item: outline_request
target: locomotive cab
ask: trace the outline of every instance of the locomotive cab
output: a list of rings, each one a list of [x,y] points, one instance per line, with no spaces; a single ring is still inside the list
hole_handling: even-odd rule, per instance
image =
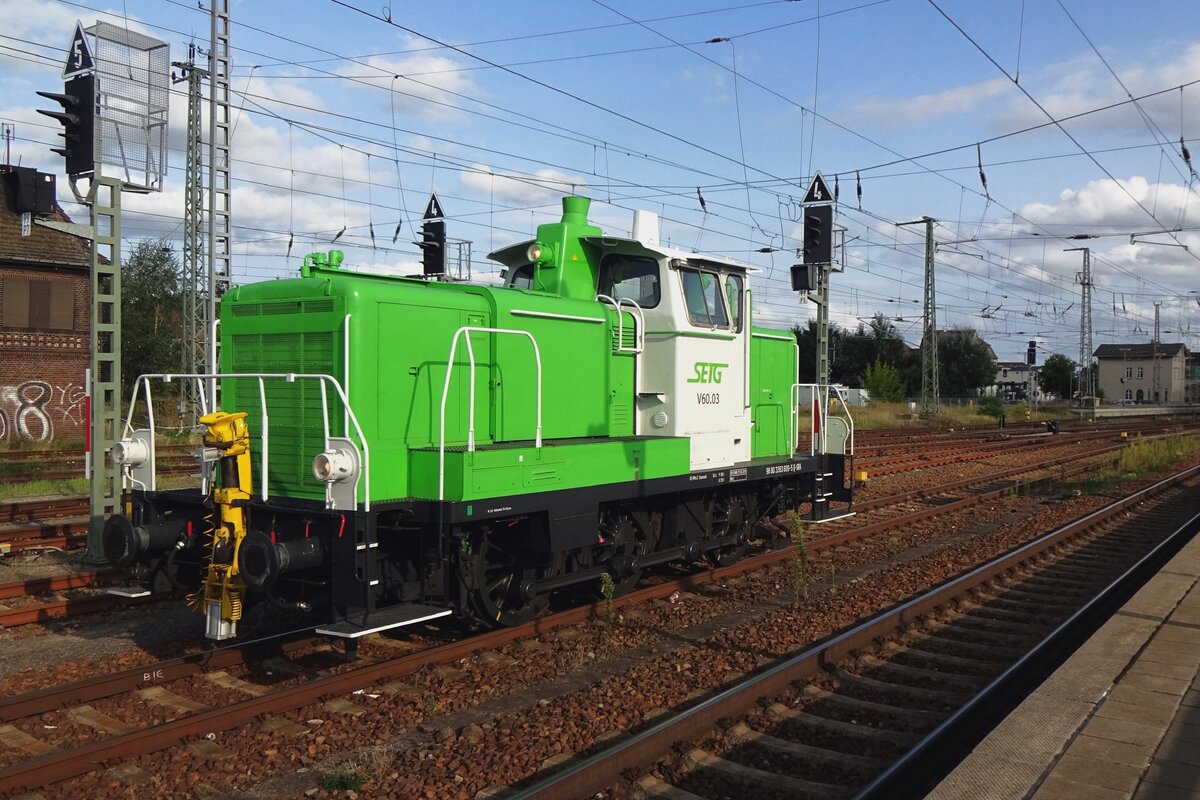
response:
[[[651,212],[636,211],[632,238],[587,235],[580,238],[596,268],[595,301],[618,311],[628,309],[635,313],[631,324],[643,326],[633,337],[638,341],[635,396],[635,434],[689,438],[691,470],[724,467],[751,459],[750,341],[751,321],[748,275],[758,270],[749,265],[714,256],[703,256],[661,245],[657,216]],[[530,251],[541,246],[541,230],[537,241],[507,247],[488,256],[507,266],[506,286],[533,290],[536,265],[527,259]]]

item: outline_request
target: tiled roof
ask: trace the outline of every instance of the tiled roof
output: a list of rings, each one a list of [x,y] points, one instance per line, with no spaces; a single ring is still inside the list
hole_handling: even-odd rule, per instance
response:
[[[40,266],[90,269],[90,242],[86,239],[34,224],[29,236],[21,236],[21,215],[13,210],[8,182],[4,177],[0,177],[0,254],[0,266],[16,266],[33,267]],[[73,221],[56,204],[55,213],[49,218],[65,222]],[[6,170],[0,166],[0,173]]]

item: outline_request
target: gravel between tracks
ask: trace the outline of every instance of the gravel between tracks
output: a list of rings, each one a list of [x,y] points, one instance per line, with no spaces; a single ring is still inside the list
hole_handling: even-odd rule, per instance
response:
[[[778,567],[672,603],[660,602],[624,613],[613,627],[593,622],[412,677],[373,698],[348,698],[363,707],[363,715],[334,714],[317,706],[288,717],[323,720],[306,733],[290,737],[246,727],[217,737],[222,750],[242,757],[205,760],[182,748],[133,760],[151,780],[145,785],[104,772],[41,791],[43,797],[112,796],[178,797],[222,787],[234,798],[299,797],[319,786],[319,776],[350,756],[356,766],[375,776],[368,797],[471,797],[495,780],[512,781],[540,768],[545,760],[583,750],[697,693],[845,624],[877,605],[881,596],[903,597],[922,582],[918,559],[953,562],[967,556],[937,555],[938,544],[904,541],[904,553],[883,568],[885,577],[857,573],[839,557],[832,594],[817,580],[802,610],[790,609],[787,567]],[[109,614],[102,622],[90,618],[47,624],[40,635],[0,634],[0,690],[7,692],[82,675],[178,654],[183,646],[194,647],[203,620],[177,605]],[[950,465],[917,473],[900,473],[873,480],[872,494],[889,494],[1097,447],[1092,443],[1010,457],[988,457],[986,464]],[[993,538],[1028,536],[1027,514],[1000,500],[987,512],[975,512]],[[1025,503],[1045,518],[1065,520],[1101,503],[1100,499],[1084,498],[1054,503]],[[487,743],[498,739],[508,745],[508,753],[490,753]],[[283,774],[253,788],[232,791],[273,773]]]

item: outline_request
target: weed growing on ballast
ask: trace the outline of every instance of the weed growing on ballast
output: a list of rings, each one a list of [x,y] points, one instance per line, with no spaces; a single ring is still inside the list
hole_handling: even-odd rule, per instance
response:
[[[606,572],[600,576],[600,589],[605,609],[605,621],[607,625],[611,627],[613,623],[613,597],[615,590],[615,583],[610,573]]]
[[[808,594],[809,575],[808,558],[803,524],[798,514],[794,511],[790,511],[788,515],[792,543],[795,549],[792,564],[792,582],[795,604],[799,604],[801,597],[807,598]]]
[[[358,769],[346,768],[339,768],[322,775],[320,782],[321,788],[327,791],[349,790],[357,792],[362,790],[364,786],[371,776],[365,772]]]

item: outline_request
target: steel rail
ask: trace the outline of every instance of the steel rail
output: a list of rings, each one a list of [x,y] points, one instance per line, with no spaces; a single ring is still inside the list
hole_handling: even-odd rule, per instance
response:
[[[672,746],[693,739],[716,726],[722,718],[744,714],[764,699],[781,694],[792,684],[812,678],[873,641],[902,629],[953,599],[958,598],[1003,573],[1042,554],[1069,538],[1073,537],[1160,492],[1200,473],[1200,465],[1180,472],[1046,534],[828,640],[756,674],[746,680],[657,723],[636,734],[508,796],[512,800],[563,800],[594,795],[617,782],[623,772],[649,764],[666,754]]]
[[[1170,533],[1157,545],[973,696],[856,795],[855,800],[897,797],[913,789],[922,777],[929,778],[932,765],[944,763],[945,754],[960,750],[963,739],[989,711],[1016,687],[1029,682],[1032,676],[1044,671],[1044,665],[1052,654],[1060,652],[1095,628],[1095,621],[1110,617],[1114,601],[1128,596],[1141,585],[1195,533],[1200,525],[1200,513],[1197,513]]]
[[[605,613],[603,602],[550,615],[516,628],[498,630],[395,659],[375,663],[223,707],[65,751],[57,751],[0,770],[0,792],[24,790],[84,774],[104,763],[125,757],[154,752],[200,734],[236,727],[264,714],[288,711],[385,680],[398,679],[428,665],[447,664],[480,651],[493,649],[562,627],[591,619]],[[16,718],[41,709],[60,707],[63,698],[81,699],[108,696],[130,689],[131,675],[145,674],[145,667],[114,678],[99,678],[0,702],[0,719]],[[794,557],[790,547],[761,555],[730,566],[698,572],[669,583],[637,590],[615,600],[615,609],[668,597],[673,591],[693,589]],[[206,665],[195,662],[204,656],[190,656],[170,663],[155,684],[200,672]],[[903,518],[897,518],[892,524],[903,524]]]
[[[0,585],[0,600],[15,598],[38,594],[95,586],[102,583],[122,579],[123,573],[118,570],[107,570],[82,572],[45,578],[32,579]]]
[[[15,720],[65,708],[74,704],[87,703],[135,690],[165,684],[210,670],[235,668],[244,665],[249,659],[273,655],[288,655],[311,645],[316,640],[311,628],[307,628],[131,668],[113,673],[95,676],[48,688],[0,698],[0,723],[7,723]]]
[[[72,498],[31,500],[0,503],[0,522],[22,522],[40,519],[46,516],[82,515],[88,513],[88,502],[86,497],[73,497]]]
[[[87,597],[64,599],[0,610],[0,627],[14,627],[83,614],[120,609],[161,600],[165,595],[150,595],[132,598],[109,595],[99,595]]]

